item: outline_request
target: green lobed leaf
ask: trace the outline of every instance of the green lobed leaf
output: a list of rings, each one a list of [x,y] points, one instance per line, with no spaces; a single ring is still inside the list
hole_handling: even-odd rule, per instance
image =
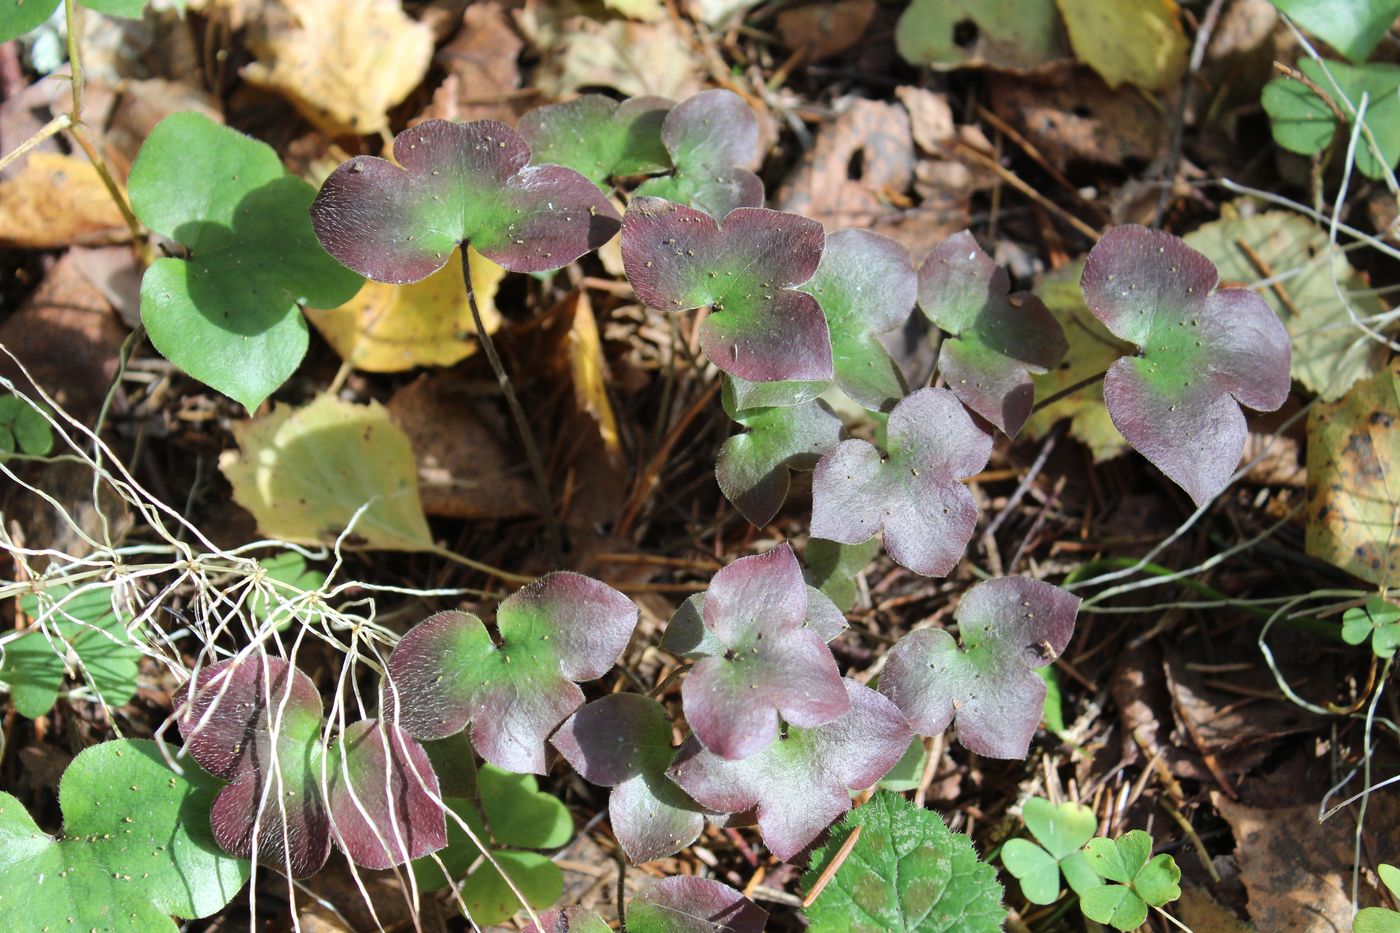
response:
[[[809,889],[854,830],[860,826],[861,836],[824,890],[804,912],[814,933],[906,933],[953,930],[975,933],[1000,930],[1007,913],[1001,905],[1002,890],[993,868],[979,860],[969,836],[951,832],[936,812],[916,807],[896,794],[882,791],[838,823],[825,844],[813,852],[810,871],[803,877],[803,887]]]
[[[1051,904],[1059,897],[1061,870],[1076,893],[1103,883],[1087,867],[1081,849],[1094,834],[1097,822],[1092,811],[1083,805],[1071,802],[1054,805],[1042,798],[1030,798],[1023,806],[1023,816],[1026,826],[1037,842],[1021,839],[1009,840],[1002,849],[1001,858],[1008,871],[1021,882],[1023,893],[1034,904]]]
[[[924,739],[915,735],[903,756],[878,783],[878,789],[901,793],[915,790],[919,787],[928,759]]]
[[[32,456],[44,456],[51,452],[54,442],[53,430],[44,414],[22,399],[13,395],[0,396],[0,426],[7,430],[13,441],[6,448],[8,452],[20,452]]]
[[[1122,931],[1134,930],[1146,920],[1148,906],[1160,907],[1180,897],[1180,871],[1171,857],[1165,853],[1151,858],[1152,838],[1142,830],[1132,830],[1116,839],[1096,838],[1089,840],[1084,849],[1088,866],[1100,877],[1113,883],[1079,892],[1081,908],[1086,917],[1097,922],[1108,924]]]
[[[1400,0],[1271,0],[1274,6],[1293,19],[1298,26],[1317,37],[1356,63],[1363,62],[1381,41],[1391,25],[1400,14]]]
[[[335,261],[316,240],[307,211],[316,192],[308,183],[287,173],[273,148],[191,111],[167,116],[148,136],[131,169],[128,186],[133,211],[148,227],[188,248],[188,259],[160,258],[144,274],[141,291],[142,319],[157,350],[189,375],[240,402],[251,412],[293,373],[307,350],[308,328],[298,306],[335,307],[350,299],[362,284],[361,278]]]
[[[863,543],[849,544],[813,537],[808,540],[804,556],[807,566],[804,571],[805,578],[825,595],[844,613],[855,605],[857,594],[856,576],[865,569],[879,552],[881,544],[880,537],[873,537]]]
[[[1400,643],[1400,607],[1378,597],[1370,597],[1365,606],[1348,609],[1343,615],[1341,635],[1344,641],[1352,645],[1361,645],[1370,638],[1374,654],[1383,659],[1392,657]]]
[[[1351,123],[1364,95],[1369,98],[1365,118],[1380,154],[1379,161],[1364,135],[1358,141],[1355,158],[1357,168],[1370,179],[1384,178],[1386,167],[1394,167],[1400,154],[1400,66],[1387,63],[1354,65],[1333,61],[1322,62],[1307,57],[1298,62],[1298,69],[1331,97]],[[1270,117],[1274,140],[1285,149],[1305,155],[1320,153],[1331,145],[1344,150],[1346,138],[1334,139],[1339,129],[1349,133],[1351,126],[1338,128],[1331,108],[1301,81],[1281,76],[1269,82],[1261,93],[1261,104]],[[1333,85],[1334,80],[1342,93],[1339,98]]]
[[[657,97],[634,97],[620,103],[600,94],[585,94],[570,101],[535,108],[521,117],[518,129],[530,148],[533,160],[538,163],[563,165],[584,175],[606,192],[610,190],[609,181],[612,177],[654,173],[671,169],[671,159],[662,140],[662,124],[672,106],[672,101]]]
[[[753,172],[760,160],[758,120],[749,105],[735,93],[722,89],[711,89],[697,93],[674,107],[667,113],[661,129],[662,140],[674,167],[672,174],[647,180],[636,191],[634,196],[663,198],[704,212],[721,220],[737,207],[761,208],[764,198],[763,183]]]
[[[1353,921],[1352,933],[1400,933],[1400,913],[1384,908],[1374,907],[1360,909]]]

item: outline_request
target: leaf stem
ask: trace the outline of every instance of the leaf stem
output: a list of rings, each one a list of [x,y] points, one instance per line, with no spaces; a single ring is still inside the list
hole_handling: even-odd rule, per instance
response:
[[[499,384],[519,435],[537,488],[537,494],[552,554],[556,559],[562,555],[562,540],[550,495],[547,476],[540,453],[525,413],[516,395],[511,381],[481,317],[475,296],[469,259],[469,243],[463,242],[459,248],[465,289],[477,336]]]
[[[1049,406],[1083,389],[1103,380],[1107,373],[1107,369],[1096,374],[1079,381],[1048,396],[1036,402],[1031,409],[1032,415]]]

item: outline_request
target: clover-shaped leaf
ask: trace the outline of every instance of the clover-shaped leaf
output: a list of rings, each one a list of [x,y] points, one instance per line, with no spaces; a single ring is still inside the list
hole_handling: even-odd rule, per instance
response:
[[[578,171],[607,192],[609,178],[661,172],[671,167],[670,156],[662,140],[662,125],[673,103],[660,97],[635,97],[620,103],[600,94],[586,94],[567,102],[535,108],[522,116],[518,128],[536,162],[562,165]]]
[[[1001,850],[1001,858],[1008,871],[1020,881],[1023,894],[1034,904],[1052,904],[1059,896],[1061,871],[1073,890],[1080,893],[1102,883],[1085,859],[1082,846],[1094,835],[1097,824],[1093,811],[1081,804],[1067,801],[1056,806],[1043,798],[1030,798],[1023,807],[1023,819],[1036,842],[1020,838],[1008,840]]]
[[[636,190],[638,196],[664,198],[722,218],[738,207],[761,207],[764,199],[763,183],[753,172],[760,160],[758,121],[748,103],[732,92],[720,88],[700,92],[673,107],[666,116],[661,131],[661,137],[675,170],[670,176],[650,179]]]
[[[1109,369],[1104,384],[1104,398],[1114,423],[1129,443],[1188,493],[1198,507],[1223,490],[1240,458],[1248,431],[1240,403],[1260,411],[1273,411],[1284,403],[1290,389],[1290,345],[1284,325],[1256,292],[1234,288],[1216,290],[1219,275],[1211,261],[1170,234],[1131,225],[1113,229],[1094,246],[1087,258],[1081,283],[1089,309],[1115,336],[1141,347],[1140,356],[1119,358]]]
[[[950,391],[939,388],[924,388],[909,395],[888,415],[886,458],[865,440],[846,440],[824,456],[814,472],[811,535],[847,544],[862,544],[883,529],[885,549],[893,560],[912,571],[929,576],[947,575],[960,559],[976,525],[977,511],[973,496],[960,481],[979,472],[986,464],[992,449],[992,437],[976,423]]]
[[[857,829],[861,833],[835,874],[804,912],[813,933],[882,933],[886,931],[958,930],[965,933],[1001,931],[1006,915],[994,868],[980,861],[968,835],[951,832],[937,813],[915,806],[895,793],[882,792],[851,812],[832,832],[829,840],[814,852],[803,886],[810,890]]]
[[[43,716],[53,707],[67,671],[69,653],[76,659],[75,671],[109,707],[125,705],[136,693],[140,651],[126,631],[124,623],[112,609],[112,587],[92,587],[76,592],[61,584],[21,598],[20,607],[30,617],[45,624],[43,629],[25,634],[6,645],[0,668],[0,680],[8,685],[16,712],[33,720]]]
[[[389,659],[383,691],[384,720],[394,722],[419,739],[440,739],[459,732],[470,724],[472,744],[488,762],[515,772],[546,773],[545,740],[561,722],[583,704],[584,695],[575,683],[600,678],[615,664],[626,647],[640,615],[638,608],[617,590],[588,577],[568,572],[547,574],[503,600],[497,611],[498,647],[479,617],[461,611],[438,612],[406,633]]]
[[[1080,599],[1050,584],[1024,577],[1004,577],[981,582],[968,591],[956,611],[962,645],[942,629],[919,629],[902,638],[890,652],[878,688],[902,710],[917,734],[932,736],[941,733],[956,719],[959,742],[976,753],[995,758],[1024,758],[1042,712],[1047,687],[1033,671],[1059,658],[1072,635]]]
[[[1400,643],[1400,606],[1378,597],[1370,597],[1364,607],[1349,608],[1343,615],[1341,635],[1344,641],[1352,645],[1360,645],[1370,639],[1373,652],[1378,657],[1385,659],[1392,657]]]
[[[890,238],[862,229],[843,229],[828,235],[819,268],[801,290],[816,297],[826,318],[832,346],[835,382],[850,398],[866,408],[877,411],[888,410],[907,393],[902,374],[877,337],[903,325],[912,311],[918,294],[918,278],[907,248]]]
[[[737,890],[716,880],[686,876],[674,876],[659,881],[632,900],[628,905],[626,926],[629,933],[761,933],[769,915]]]
[[[1035,400],[1031,374],[1042,374],[1059,364],[1069,346],[1060,325],[1038,297],[1026,292],[1010,293],[1010,277],[979,246],[970,232],[964,231],[947,239],[930,253],[919,271],[918,302],[928,319],[949,335],[942,343],[938,366],[948,386],[965,405],[1010,436],[1015,436],[1029,416]]]
[[[633,863],[666,857],[695,841],[703,828],[702,811],[664,774],[676,755],[671,743],[671,723],[664,708],[654,700],[638,694],[610,694],[580,709],[561,725],[551,741],[578,774],[591,783],[610,787],[609,816],[614,834]]]
[[[806,624],[809,591],[791,548],[786,543],[768,553],[738,559],[715,574],[700,606],[707,639],[688,654],[698,659],[683,681],[682,697],[686,720],[704,747],[724,759],[743,759],[762,750],[778,738],[780,717],[797,726],[809,728],[831,722],[849,710],[849,700],[835,661],[822,635]]]
[[[33,405],[15,395],[0,395],[0,455],[19,452],[31,456],[45,456],[52,450],[54,443],[52,429],[45,415]]]
[[[632,200],[623,221],[621,246],[625,272],[639,299],[649,307],[676,312],[707,306],[713,308],[700,327],[700,343],[711,360],[723,371],[753,382],[796,381],[829,381],[832,375],[831,346],[825,319],[815,298],[792,288],[808,280],[819,266],[825,235],[819,223],[801,216],[762,208],[739,208],[726,216],[722,224],[706,214],[660,198],[640,197]],[[736,407],[753,407],[741,397]]]
[[[273,148],[191,111],[167,116],[146,138],[127,179],[132,209],[146,226],[186,247],[188,258],[160,258],[146,271],[141,284],[141,316],[155,349],[188,374],[253,410],[293,373],[306,352],[309,330],[298,306],[335,307],[353,296],[363,281],[336,261],[319,245],[305,212],[316,192],[310,183],[287,173]]]
[[[328,748],[322,747],[322,699],[309,677],[282,659],[253,655],[219,662],[204,669],[175,696],[178,722],[191,756],[214,775],[231,783],[218,794],[209,817],[217,843],[226,851],[302,877],[318,872],[329,854],[332,837],[356,864],[381,870],[439,849],[445,844],[444,815],[432,798],[438,795],[437,781],[425,752],[412,738],[389,723],[356,722]]]
[[[832,822],[850,808],[850,791],[872,786],[903,756],[912,734],[900,710],[878,692],[849,679],[843,681],[850,703],[849,711],[832,722],[813,728],[788,727],[785,736],[743,760],[729,760],[705,749],[694,735],[688,739],[668,774],[697,802],[712,810],[727,813],[755,812],[759,829],[766,846],[781,860],[792,860]]]
[[[530,165],[530,147],[513,129],[492,120],[459,123],[433,119],[414,125],[394,138],[393,161],[360,155],[342,164],[327,178],[311,207],[312,224],[325,249],[350,268],[376,281],[400,284],[419,281],[442,267],[458,245],[468,243],[488,259],[513,272],[538,272],[560,268],[608,241],[618,229],[618,215],[593,183],[573,169],[557,165]]]
[[[481,840],[534,909],[550,906],[562,895],[564,883],[562,871],[549,857],[530,849],[553,849],[567,844],[573,835],[573,821],[567,808],[556,797],[539,791],[536,779],[531,775],[508,772],[488,764],[479,771],[479,800],[447,798],[443,801]],[[459,891],[474,921],[481,926],[498,925],[512,916],[522,907],[503,876],[487,860],[456,819],[448,819],[447,846],[436,856],[414,860],[413,871],[423,890],[435,890],[466,874]]]
[[[1400,68],[1391,63],[1381,62],[1354,65],[1333,61],[1324,62],[1305,57],[1297,63],[1299,70],[1313,85],[1333,94],[1333,81],[1354,107],[1359,106],[1363,95],[1368,96],[1370,104],[1365,112],[1365,122],[1376,142],[1380,158],[1372,150],[1366,137],[1360,137],[1355,153],[1355,167],[1368,178],[1383,179],[1400,158],[1400,102],[1396,99],[1400,84]],[[1316,155],[1332,145],[1339,129],[1349,134],[1352,127],[1339,127],[1333,109],[1307,85],[1291,77],[1278,77],[1264,86],[1259,101],[1270,118],[1274,140],[1283,148],[1304,155]]]
[[[762,527],[772,520],[786,499],[792,470],[812,470],[821,456],[840,442],[843,425],[840,419],[823,400],[813,399],[793,407],[770,407],[738,411],[733,408],[731,382],[727,381],[723,398],[730,416],[748,430],[726,440],[719,452],[715,468],[716,479],[721,490],[750,523]]]
[[[1103,838],[1090,839],[1086,847],[1086,860],[1091,869],[1102,878],[1116,884],[1106,884],[1080,892],[1080,905],[1084,915],[1095,922],[1107,924],[1121,931],[1134,930],[1145,922],[1149,906],[1160,907],[1180,897],[1180,870],[1170,855],[1164,853],[1151,859],[1152,839],[1145,831],[1133,830],[1114,840]]]

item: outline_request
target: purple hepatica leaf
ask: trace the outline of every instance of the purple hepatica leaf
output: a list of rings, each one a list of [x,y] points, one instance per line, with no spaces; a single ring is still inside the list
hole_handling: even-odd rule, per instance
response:
[[[956,717],[957,737],[964,746],[981,755],[998,758],[1024,758],[1040,718],[1046,691],[1045,683],[1032,671],[1058,658],[1071,638],[1080,599],[1053,585],[1023,577],[1005,577],[978,583],[964,597],[956,612],[962,647],[942,629],[921,629],[906,636],[892,649],[878,686],[903,712],[918,734],[932,736],[943,732]]]
[[[635,193],[640,196],[660,197],[722,217],[738,207],[761,207],[764,199],[763,183],[752,171],[759,163],[759,125],[752,109],[737,95],[727,90],[716,89],[699,92],[671,109],[662,126],[662,139],[675,170],[671,176],[647,180]]]
[[[445,813],[433,798],[441,796],[438,782],[425,751],[416,741],[392,724],[363,721],[351,724],[330,750],[328,808],[336,841],[355,864],[372,869],[387,869],[446,847],[447,843]]]
[[[701,805],[720,812],[737,813],[756,809],[758,827],[765,843],[777,858],[789,861],[810,844],[831,822],[850,809],[850,790],[868,788],[886,774],[907,750],[912,734],[899,708],[877,692],[850,679],[843,681],[851,706],[846,714],[825,725],[812,728],[790,727],[786,736],[751,757],[738,761],[727,760],[705,749],[694,737],[687,741],[669,772],[672,778]]]
[[[497,647],[480,619],[465,612],[452,611],[435,614],[408,631],[391,656],[383,692],[384,720],[395,723],[419,739],[438,739],[457,733],[470,723],[472,744],[486,760],[508,771],[542,773],[546,771],[545,741],[554,728],[584,702],[576,683],[601,677],[615,664],[628,643],[639,616],[638,608],[622,594],[597,580],[570,572],[550,573],[507,598],[498,608],[497,623],[502,643]]]
[[[1142,348],[1138,358],[1122,357],[1109,368],[1104,385],[1105,402],[1114,423],[1128,442],[1188,493],[1199,507],[1224,489],[1241,456],[1247,431],[1240,403],[1264,412],[1280,408],[1289,393],[1291,352],[1286,328],[1258,294],[1242,289],[1215,290],[1219,277],[1214,264],[1173,235],[1136,226],[1121,226],[1109,232],[1090,250],[1080,282],[1089,308],[1113,334]]]
[[[760,933],[766,925],[768,914],[738,891],[718,881],[688,876],[676,876],[662,880],[631,901],[627,913],[627,929],[633,933]]]
[[[885,549],[896,562],[917,573],[933,576],[946,575],[957,564],[975,528],[977,513],[974,498],[960,481],[977,473],[987,464],[993,441],[947,389],[927,387],[911,394],[890,413],[887,426],[888,457],[882,459],[877,449],[862,440],[846,440],[822,458],[814,473],[811,535],[847,544],[863,543],[883,528]]]
[[[739,559],[715,574],[701,604],[706,641],[691,653],[699,657],[683,682],[682,695],[685,717],[699,741],[716,754],[727,759],[743,759],[760,751],[777,739],[780,716],[797,726],[812,727],[827,723],[847,712],[849,704],[836,663],[822,636],[804,624],[808,610],[808,589],[791,548],[785,544],[768,553]]]
[[[218,662],[201,670],[195,681],[182,687],[175,699],[179,727],[191,756],[213,775],[231,783],[216,797],[210,816],[215,839],[226,852],[244,858],[256,857],[260,863],[301,878],[316,873],[328,858],[331,843],[330,826],[320,793],[322,704],[318,690],[305,674],[281,659],[255,655]]]
[[[1031,413],[1035,396],[1030,374],[1043,374],[1060,363],[1068,346],[1063,330],[1039,298],[1027,292],[1010,293],[1009,276],[977,244],[971,233],[964,231],[943,242],[928,256],[919,272],[918,293],[920,307],[932,322],[950,335],[942,344],[938,365],[946,383],[964,404],[1009,435],[1015,436]]]
[[[722,653],[726,650],[723,642],[705,625],[703,611],[705,593],[698,593],[685,600],[668,623],[661,645],[662,649],[691,660]],[[813,631],[828,644],[846,630],[847,622],[842,610],[817,588],[807,585],[807,607],[803,627]]]
[[[607,192],[610,177],[658,173],[671,167],[670,157],[662,139],[662,125],[673,102],[661,97],[636,97],[620,103],[600,94],[586,94],[567,102],[535,108],[521,117],[519,129],[537,162],[557,164],[577,170]]]
[[[613,831],[629,858],[635,863],[666,857],[693,843],[703,828],[703,812],[665,774],[676,753],[671,743],[672,727],[664,708],[654,700],[638,694],[611,694],[587,705],[570,717],[553,736],[552,742],[578,774],[591,783],[612,788],[608,806]]]
[[[330,174],[311,206],[313,226],[324,248],[351,269],[380,282],[405,283],[419,281],[443,266],[457,245],[468,241],[480,253],[512,272],[537,272],[560,268],[609,240],[618,228],[618,215],[594,184],[574,170],[556,165],[529,165],[530,151],[524,140],[506,125],[493,121],[461,123],[430,119],[398,134],[394,142],[394,161],[357,155]]]
[[[711,360],[723,371],[754,382],[797,381],[829,381],[832,375],[831,346],[825,320],[815,298],[791,288],[808,280],[818,267],[825,236],[820,223],[797,215],[759,208],[741,208],[730,213],[721,224],[706,214],[660,198],[634,198],[623,221],[621,245],[625,272],[639,299],[650,307],[675,312],[712,305],[713,309],[701,326],[700,343]]]
[[[890,238],[865,230],[845,229],[829,234],[819,268],[811,280],[801,288],[818,299],[829,326],[837,385],[853,400],[870,410],[887,411],[906,395],[906,389],[902,375],[877,336],[903,326],[915,306],[919,282],[907,249]]]

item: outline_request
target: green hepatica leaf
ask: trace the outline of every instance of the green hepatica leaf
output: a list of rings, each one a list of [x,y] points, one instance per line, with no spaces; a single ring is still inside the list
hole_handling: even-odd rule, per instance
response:
[[[700,92],[677,105],[667,114],[661,131],[662,139],[674,168],[673,175],[649,180],[637,189],[637,196],[664,198],[705,212],[721,219],[738,207],[761,207],[764,199],[763,183],[752,171],[760,162],[758,121],[751,108],[737,95],[722,88]]]
[[[725,495],[753,525],[762,527],[772,520],[786,499],[792,470],[812,470],[822,455],[840,442],[843,423],[824,401],[813,399],[792,407],[770,407],[737,411],[733,409],[731,383],[727,380],[724,400],[732,418],[748,430],[727,439],[720,449],[715,468],[717,482]]]
[[[1240,403],[1261,411],[1274,411],[1286,400],[1290,386],[1290,343],[1283,324],[1258,294],[1238,288],[1216,290],[1219,274],[1208,259],[1170,234],[1129,224],[1112,229],[1090,250],[1081,282],[1088,307],[1115,336],[1141,347],[1140,356],[1115,361],[1104,380],[1104,395],[1112,419],[1129,444],[1185,490],[1199,507],[1223,490],[1240,459],[1248,431]]]
[[[111,604],[111,587],[88,588],[75,593],[67,587],[58,587],[22,597],[19,605],[28,616],[44,623],[44,628],[19,637],[7,645],[0,668],[0,680],[8,684],[16,711],[33,720],[49,712],[64,681],[69,651],[76,657],[78,677],[88,683],[107,706],[120,706],[129,702],[136,692],[140,653]]]
[[[627,912],[627,930],[631,933],[761,933],[769,915],[737,890],[717,881],[697,877],[677,876],[661,880],[630,902]]]
[[[857,594],[856,577],[869,565],[881,548],[878,537],[858,544],[850,545],[814,537],[809,539],[804,556],[807,566],[804,575],[810,584],[816,587],[834,603],[842,612],[850,610],[855,605]]]
[[[64,818],[64,835],[59,841],[41,832],[16,798],[0,792],[0,911],[10,929],[93,930],[145,933],[178,929],[170,917],[197,918],[212,915],[228,904],[249,879],[250,863],[221,853],[209,831],[208,814],[219,783],[188,764],[182,777],[170,771],[154,741],[116,740],[93,746],[76,757],[65,772],[58,791]]]
[[[1309,58],[1298,61],[1299,70],[1332,97],[1351,120],[1365,94],[1369,100],[1365,114],[1366,123],[1375,139],[1381,158],[1377,159],[1363,134],[1356,149],[1356,166],[1367,178],[1383,178],[1387,167],[1394,167],[1400,156],[1400,66],[1385,62],[1355,66],[1333,61],[1323,63]],[[1261,103],[1270,117],[1275,141],[1285,149],[1305,155],[1321,152],[1331,144],[1338,129],[1332,110],[1306,85],[1292,78],[1280,77],[1268,83],[1261,92]],[[1351,105],[1336,99],[1333,79]]]
[[[943,930],[985,933],[1001,930],[1007,913],[1001,904],[1002,891],[992,867],[979,861],[969,836],[951,832],[937,813],[915,806],[894,793],[882,792],[849,814],[833,831],[830,840],[813,853],[810,872],[803,878],[803,887],[810,888],[856,829],[861,833],[850,853],[818,897],[805,911],[812,933],[911,933]]]
[[[606,192],[610,178],[659,172],[671,168],[670,156],[662,140],[662,124],[672,106],[671,100],[655,97],[638,97],[619,103],[601,94],[585,94],[571,101],[535,108],[521,117],[518,131],[529,146],[535,162],[564,165],[584,175]]]
[[[1369,907],[1359,911],[1354,919],[1353,933],[1400,933],[1400,913],[1385,908]],[[1383,883],[1393,896],[1400,896],[1400,869],[1388,864],[1381,864],[1377,870]]]
[[[849,710],[834,721],[814,728],[789,727],[786,735],[752,756],[735,762],[706,750],[694,736],[687,740],[669,774],[698,803],[719,813],[755,813],[763,841],[777,858],[790,861],[815,840],[826,827],[850,808],[850,792],[876,784],[898,761],[906,750],[912,734],[899,709],[877,692],[847,678],[844,682],[850,703]]]
[[[1080,804],[1067,801],[1057,806],[1042,798],[1032,798],[1026,801],[1023,814],[1026,825],[1039,844],[1023,839],[1008,840],[1000,854],[1004,865],[1021,882],[1023,894],[1034,904],[1052,904],[1059,897],[1061,869],[1072,887],[1078,892],[1102,883],[1085,862],[1081,849],[1094,834],[1097,823],[1092,811]]]
[[[804,624],[808,614],[808,590],[791,547],[785,544],[765,554],[741,558],[715,574],[701,604],[707,643],[691,653],[697,660],[682,684],[684,715],[700,744],[725,760],[743,759],[763,750],[778,738],[780,716],[794,726],[810,728],[830,723],[850,710],[850,703],[835,661],[821,634]]]
[[[862,544],[883,529],[884,545],[891,558],[906,568],[928,576],[946,575],[957,564],[975,528],[977,512],[973,496],[960,481],[979,472],[986,464],[992,449],[992,437],[977,425],[952,393],[942,388],[924,388],[910,395],[890,412],[887,427],[887,457],[863,440],[846,440],[824,456],[813,473],[812,535],[847,544]]]
[[[1283,322],[1292,342],[1292,376],[1329,402],[1340,397],[1358,380],[1370,376],[1383,366],[1387,349],[1353,324],[1351,315],[1369,319],[1388,310],[1379,296],[1366,293],[1368,286],[1339,249],[1332,246],[1325,230],[1303,216],[1284,211],[1271,211],[1249,215],[1233,215],[1205,225],[1183,239],[1215,263],[1223,280],[1248,283],[1266,278],[1261,268],[1291,273],[1273,287],[1258,291]]]
[[[384,717],[420,739],[443,739],[471,725],[471,742],[488,762],[515,772],[546,773],[546,739],[562,721],[582,705],[584,697],[576,683],[600,678],[615,664],[626,647],[639,618],[639,609],[621,593],[598,581],[575,573],[557,572],[545,576],[508,597],[497,610],[498,647],[479,618],[461,611],[438,612],[406,633],[389,660],[384,692]]]
[[[443,847],[446,833],[443,812],[432,800],[439,788],[426,754],[409,736],[393,726],[367,721],[356,723],[324,753],[321,746],[322,718],[321,697],[307,675],[280,659],[254,655],[222,661],[205,668],[176,695],[175,706],[187,750],[207,771],[231,783],[219,793],[209,818],[216,841],[225,851],[301,877],[316,873],[325,862],[333,837],[356,864],[375,869],[388,868]]]
[[[1348,609],[1343,616],[1342,637],[1348,644],[1359,645],[1370,639],[1374,653],[1381,658],[1391,658],[1400,644],[1400,607],[1378,597],[1370,597],[1365,606]]]
[[[188,374],[253,410],[293,373],[308,346],[308,330],[298,304],[333,308],[355,295],[363,280],[339,264],[318,244],[305,212],[316,192],[308,183],[287,173],[271,147],[192,112],[167,116],[150,134],[133,164],[128,183],[133,212],[150,228],[188,248],[188,259],[161,258],[145,272],[141,289],[141,316],[156,349]]]
[[[0,44],[19,37],[38,27],[52,16],[61,0],[0,0]],[[147,0],[87,0],[80,5],[107,15],[126,18],[139,18]]]
[[[993,758],[1024,758],[1041,715],[1046,687],[1034,671],[1058,658],[1071,638],[1080,599],[1050,584],[1024,577],[1003,577],[979,583],[966,593],[956,612],[962,647],[943,629],[920,629],[902,638],[891,651],[878,688],[902,710],[917,734],[932,736],[943,732],[956,718],[958,739],[966,748]]]
[[[561,726],[551,740],[575,771],[588,782],[612,788],[609,800],[609,813],[613,832],[634,864],[668,856],[693,843],[703,828],[703,816],[699,808],[665,774],[676,753],[671,743],[672,725],[663,706],[651,699],[637,694],[610,694],[580,709]]]
[[[1094,888],[1080,893],[1081,908],[1088,919],[1125,931],[1134,930],[1146,920],[1148,906],[1160,907],[1180,897],[1180,870],[1169,855],[1163,854],[1151,859],[1152,838],[1142,830],[1133,830],[1115,840],[1096,838],[1089,841],[1086,847],[1086,858],[1089,865],[1101,878],[1115,883]]]
[[[1274,6],[1290,17],[1303,29],[1322,39],[1354,62],[1364,62],[1383,37],[1400,12],[1400,0],[1271,0]]]
[[[919,271],[919,306],[934,324],[950,335],[942,344],[938,367],[950,389],[965,405],[1010,436],[1016,435],[1029,416],[1035,398],[1031,374],[1043,374],[1060,363],[1068,347],[1062,328],[1040,299],[1028,293],[1009,294],[1009,276],[977,244],[971,233],[965,231],[950,238],[933,250]]]
[[[649,307],[675,312],[707,306],[714,308],[701,325],[700,344],[716,366],[730,374],[754,382],[795,381],[828,382],[832,376],[832,350],[826,323],[816,299],[792,288],[809,280],[820,263],[825,236],[820,223],[798,215],[760,208],[739,208],[727,215],[722,224],[708,215],[661,198],[634,197],[623,221],[621,246],[625,272],[639,299]],[[750,407],[740,398],[738,408]]]
[[[312,222],[323,246],[345,265],[376,281],[401,284],[419,281],[444,266],[456,246],[465,243],[509,271],[530,273],[561,268],[611,239],[618,229],[618,215],[595,185],[577,171],[558,165],[530,165],[530,148],[514,130],[493,120],[462,123],[428,119],[397,135],[393,148],[394,162],[362,155],[338,167],[326,180],[311,207]]]
[[[914,307],[919,282],[907,249],[892,239],[866,230],[846,229],[829,234],[820,264],[812,278],[800,289],[816,297],[827,320],[831,340],[836,384],[853,400],[870,410],[887,411],[908,393],[901,372],[877,337],[904,325]]]

